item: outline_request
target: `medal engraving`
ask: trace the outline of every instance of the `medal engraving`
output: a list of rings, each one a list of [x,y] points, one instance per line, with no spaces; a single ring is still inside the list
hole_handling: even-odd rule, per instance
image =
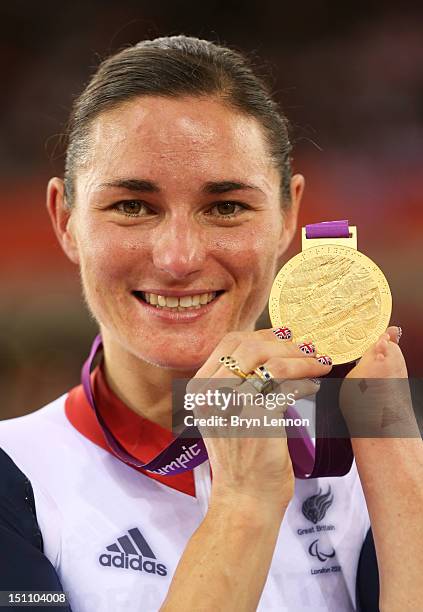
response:
[[[309,248],[289,260],[275,278],[269,301],[269,313],[273,326],[286,325],[292,330],[294,342],[313,341],[318,352],[330,355],[334,365],[349,362],[360,358],[368,348],[388,326],[391,314],[392,300],[388,283],[379,267],[362,253],[350,247],[327,244]]]

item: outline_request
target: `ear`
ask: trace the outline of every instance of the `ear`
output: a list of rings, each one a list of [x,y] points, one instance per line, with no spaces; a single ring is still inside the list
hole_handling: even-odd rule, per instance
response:
[[[290,206],[283,211],[284,220],[282,228],[281,238],[279,244],[279,257],[281,257],[291,243],[296,231],[299,210],[305,186],[305,180],[303,176],[299,174],[295,174],[291,179],[291,201]]]
[[[67,206],[64,191],[64,184],[62,179],[55,177],[49,180],[47,191],[47,208],[55,233],[64,252],[73,263],[79,264],[79,253],[73,227],[73,210]]]

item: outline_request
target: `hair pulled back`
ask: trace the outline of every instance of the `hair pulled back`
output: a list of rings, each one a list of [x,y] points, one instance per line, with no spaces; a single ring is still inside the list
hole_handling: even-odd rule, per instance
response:
[[[67,144],[64,179],[67,205],[72,206],[74,197],[74,177],[78,167],[89,154],[90,129],[94,121],[100,114],[136,97],[149,95],[169,97],[210,95],[217,97],[224,103],[241,113],[253,117],[261,124],[272,161],[280,171],[282,203],[285,207],[290,204],[291,148],[288,132],[288,121],[272,98],[269,87],[254,71],[248,59],[238,52],[205,40],[181,35],[143,41],[111,56],[102,62],[84,90],[73,105],[66,136]]]

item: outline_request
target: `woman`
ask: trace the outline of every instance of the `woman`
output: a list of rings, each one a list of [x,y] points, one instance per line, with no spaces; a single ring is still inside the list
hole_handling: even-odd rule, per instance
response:
[[[293,380],[323,377],[331,371],[330,355],[306,354],[287,338],[281,340],[270,330],[254,331],[254,323],[266,304],[273,279],[294,233],[305,179],[297,174],[292,177],[287,122],[240,54],[202,40],[180,36],[143,42],[104,61],[74,106],[69,128],[64,180],[53,178],[48,185],[47,206],[59,242],[68,257],[79,267],[86,302],[101,331],[104,360],[91,377],[96,412],[90,409],[90,391],[79,386],[35,414],[0,424],[0,443],[7,455],[2,458],[15,491],[12,503],[3,495],[4,512],[14,519],[2,522],[2,532],[23,564],[40,569],[42,575],[28,584],[14,571],[14,583],[2,583],[2,589],[58,588],[59,580],[75,612],[115,610],[354,610],[358,556],[370,524],[355,465],[345,477],[295,480],[285,438],[209,438],[205,440],[213,474],[212,482],[208,462],[174,476],[140,469],[172,441],[172,380],[183,378],[240,380],[218,360],[225,355],[234,357],[247,373],[262,365],[277,378]],[[385,366],[402,359],[396,342],[397,328],[391,328],[362,361],[360,377],[370,374],[378,353],[386,356]],[[391,569],[381,537],[376,543],[382,577],[381,600],[392,610],[398,601],[384,577],[384,564]],[[368,485],[367,502],[377,522],[382,511]],[[317,500],[321,500],[318,519],[303,509]],[[17,517],[26,513],[25,529]]]

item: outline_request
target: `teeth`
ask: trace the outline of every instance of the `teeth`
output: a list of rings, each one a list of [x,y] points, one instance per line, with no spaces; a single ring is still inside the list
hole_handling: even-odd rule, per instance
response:
[[[197,309],[213,300],[216,296],[216,292],[206,293],[189,296],[183,296],[179,297],[173,296],[163,296],[151,293],[143,293],[143,296],[146,302],[157,307],[175,308],[180,311],[181,311],[187,308],[193,308]]]
[[[184,296],[180,298],[179,299],[179,305],[183,307],[188,307],[192,306],[192,296]]]
[[[176,307],[179,305],[179,301],[178,297],[170,296],[165,298],[166,304],[166,306],[171,307]]]

